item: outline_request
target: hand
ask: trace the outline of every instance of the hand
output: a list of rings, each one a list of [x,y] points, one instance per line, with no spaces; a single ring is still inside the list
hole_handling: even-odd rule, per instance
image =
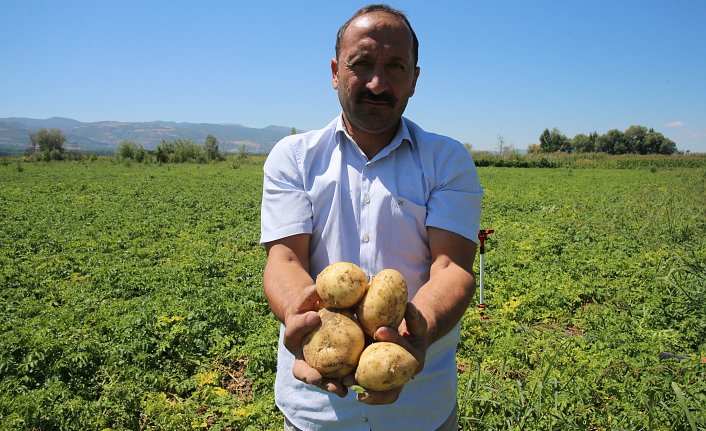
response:
[[[344,398],[347,393],[347,387],[337,380],[325,378],[315,369],[311,367],[305,362],[302,347],[303,338],[320,324],[320,319],[316,310],[319,299],[315,284],[308,287],[302,292],[301,296],[294,301],[288,311],[284,322],[285,326],[284,341],[285,347],[294,355],[295,359],[292,371],[295,378],[308,384],[314,385],[328,392],[334,393]]]
[[[374,335],[375,341],[382,342],[380,341],[392,342],[403,347],[413,355],[419,364],[416,373],[421,372],[424,366],[425,357],[428,346],[427,327],[427,323],[424,317],[414,304],[408,303],[404,319],[397,331],[389,327],[382,327],[377,330]],[[372,405],[389,404],[394,403],[398,398],[401,393],[404,385],[387,391],[375,392],[377,391],[370,391],[357,395],[357,399],[361,402]],[[344,382],[348,383],[345,378]]]

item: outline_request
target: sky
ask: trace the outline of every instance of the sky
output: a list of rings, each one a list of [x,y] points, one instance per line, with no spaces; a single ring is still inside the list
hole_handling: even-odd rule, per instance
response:
[[[311,131],[324,126],[341,111],[337,96],[331,85],[330,61],[334,55],[335,32],[365,1],[346,1],[90,0],[0,0],[0,117],[48,118],[58,116],[84,121],[164,121],[210,123],[236,123],[251,127],[276,125]],[[424,1],[392,0],[387,3],[406,12],[420,41],[419,65],[422,74],[404,115],[429,131],[448,135],[479,150],[496,150],[500,140],[520,150],[538,142],[542,130],[557,127],[566,137],[642,125],[664,134],[683,151],[706,153],[706,0],[592,0]]]

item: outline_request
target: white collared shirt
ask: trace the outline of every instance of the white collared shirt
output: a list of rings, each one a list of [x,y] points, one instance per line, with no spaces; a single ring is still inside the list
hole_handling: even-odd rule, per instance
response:
[[[471,156],[460,143],[447,137],[426,132],[404,117],[391,143],[369,160],[346,132],[340,115],[323,129],[285,137],[273,148],[265,164],[261,222],[261,244],[297,234],[310,233],[310,271],[313,278],[330,263],[343,261],[356,263],[371,277],[382,269],[392,268],[401,272],[408,284],[410,300],[428,279],[431,261],[426,228],[431,226],[457,233],[476,242],[479,227],[482,191]],[[375,430],[381,429],[430,430],[440,425],[450,414],[456,398],[455,348],[459,337],[458,324],[455,329],[430,346],[423,371],[407,384],[397,402],[387,407],[368,406],[356,401],[353,393],[343,400],[293,379],[291,371],[293,359],[280,340],[277,378],[275,387],[277,404],[290,421],[300,429]]]

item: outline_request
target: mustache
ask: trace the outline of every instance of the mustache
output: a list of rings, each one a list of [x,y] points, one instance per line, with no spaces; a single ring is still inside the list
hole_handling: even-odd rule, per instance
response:
[[[367,100],[375,102],[382,102],[380,101],[386,102],[393,107],[397,102],[397,98],[393,95],[389,93],[385,92],[379,94],[375,94],[369,90],[364,90],[359,93],[357,99],[357,103],[362,101]]]

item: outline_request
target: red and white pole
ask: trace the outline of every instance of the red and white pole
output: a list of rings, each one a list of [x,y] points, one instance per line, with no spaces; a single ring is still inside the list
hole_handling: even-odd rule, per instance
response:
[[[484,229],[479,231],[478,235],[479,243],[480,268],[479,287],[479,301],[478,308],[482,310],[486,308],[484,301],[484,259],[485,249],[484,245],[486,240],[488,239],[488,235],[494,232],[494,229]]]

